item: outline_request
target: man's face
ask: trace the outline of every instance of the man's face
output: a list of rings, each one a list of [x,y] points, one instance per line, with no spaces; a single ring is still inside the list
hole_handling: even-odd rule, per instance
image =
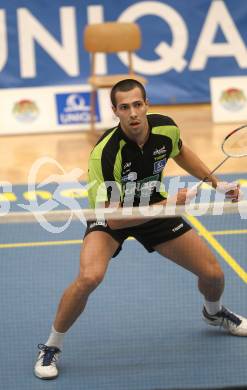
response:
[[[148,123],[146,115],[148,108],[148,100],[144,101],[141,90],[137,87],[129,91],[123,92],[120,91],[116,92],[116,107],[113,107],[113,110],[116,116],[119,118],[121,127],[125,133],[131,137],[134,137],[146,132],[148,128]]]

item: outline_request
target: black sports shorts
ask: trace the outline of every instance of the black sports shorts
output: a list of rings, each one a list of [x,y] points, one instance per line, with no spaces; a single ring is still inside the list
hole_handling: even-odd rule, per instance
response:
[[[156,245],[163,243],[167,241],[175,238],[183,234],[191,229],[191,227],[185,220],[180,217],[173,217],[169,218],[161,218],[153,219],[140,225],[132,227],[114,230],[109,227],[106,222],[102,221],[88,221],[86,231],[84,237],[93,231],[103,231],[107,233],[115,239],[120,245],[116,252],[114,253],[113,257],[116,257],[122,248],[123,241],[129,237],[129,236],[133,237],[138,241],[145,247],[148,252],[153,252]]]

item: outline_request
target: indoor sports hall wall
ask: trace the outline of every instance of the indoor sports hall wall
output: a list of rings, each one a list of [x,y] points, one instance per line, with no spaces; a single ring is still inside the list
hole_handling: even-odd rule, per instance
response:
[[[247,32],[247,2],[240,0],[213,1],[197,0],[184,1],[178,0],[154,1],[106,0],[100,1],[78,0],[28,1],[14,0],[8,1],[0,0],[0,88],[9,88],[80,84],[85,84],[89,73],[89,55],[83,50],[82,37],[84,26],[88,23],[107,21],[134,21],[140,25],[143,36],[143,45],[136,55],[134,64],[135,70],[148,78],[148,92],[152,104],[209,102],[210,98],[209,93],[209,77],[245,75],[247,68],[247,52],[246,48]],[[101,73],[125,71],[124,58],[116,56],[107,62],[104,55],[98,65]]]
[[[4,112],[9,112],[6,122],[13,128],[14,122],[10,125],[12,115],[15,122],[19,122],[15,132],[22,131],[20,122],[31,120],[34,131],[39,131],[47,127],[44,116],[40,125],[35,128],[38,111],[42,114],[46,109],[43,105],[49,101],[49,106],[53,108],[46,113],[49,118],[50,127],[63,129],[82,129],[81,124],[88,124],[88,116],[89,94],[87,82],[90,58],[83,48],[83,31],[86,24],[114,20],[136,22],[140,25],[143,37],[142,47],[136,54],[134,60],[134,70],[148,79],[148,94],[152,104],[196,103],[210,101],[210,90],[209,81],[210,77],[246,75],[247,65],[246,41],[247,37],[247,2],[240,0],[213,1],[197,0],[184,1],[178,0],[155,1],[109,0],[94,1],[86,0],[44,0],[40,1],[0,0],[0,86],[2,91],[9,90],[12,107],[4,107]],[[100,74],[126,72],[125,59],[121,55],[106,57],[102,55],[97,65]],[[25,98],[22,88],[35,88],[33,96],[45,96],[39,103],[41,107]],[[101,108],[106,96],[99,96],[98,121],[104,121],[105,110]],[[9,95],[5,94],[0,96],[1,100],[5,101]],[[71,113],[75,115],[66,115],[66,108]],[[5,123],[1,123],[1,128],[5,128]],[[74,94],[67,102],[69,95]],[[81,89],[81,94],[76,87]]]

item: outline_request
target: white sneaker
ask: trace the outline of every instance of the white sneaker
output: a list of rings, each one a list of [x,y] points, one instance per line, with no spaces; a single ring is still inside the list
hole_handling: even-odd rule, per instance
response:
[[[222,327],[228,331],[230,333],[237,336],[247,336],[247,319],[230,311],[226,308],[223,305],[221,309],[218,313],[214,314],[216,315],[211,315],[207,312],[205,307],[203,307],[203,318],[209,325]]]
[[[38,378],[45,379],[53,379],[57,377],[58,375],[58,371],[56,363],[57,363],[59,355],[62,352],[56,347],[47,346],[43,344],[39,344],[38,347],[40,351],[38,354],[37,360],[34,369],[34,373]]]

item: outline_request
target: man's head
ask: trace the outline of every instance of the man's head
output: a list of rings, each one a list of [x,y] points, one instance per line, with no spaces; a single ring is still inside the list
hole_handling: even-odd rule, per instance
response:
[[[146,101],[146,92],[144,86],[138,81],[134,79],[125,79],[120,81],[114,85],[111,91],[111,95],[110,96],[113,107],[116,107],[117,103],[116,100],[116,96],[117,92],[127,92],[135,88],[139,88],[140,90],[144,101]]]
[[[146,115],[148,107],[148,101],[146,97],[146,92],[142,84],[136,80],[132,79],[126,79],[117,83],[112,89],[111,94],[112,108],[116,116],[119,118],[121,127],[126,134],[132,138],[140,135],[147,132],[148,128],[148,124]]]

